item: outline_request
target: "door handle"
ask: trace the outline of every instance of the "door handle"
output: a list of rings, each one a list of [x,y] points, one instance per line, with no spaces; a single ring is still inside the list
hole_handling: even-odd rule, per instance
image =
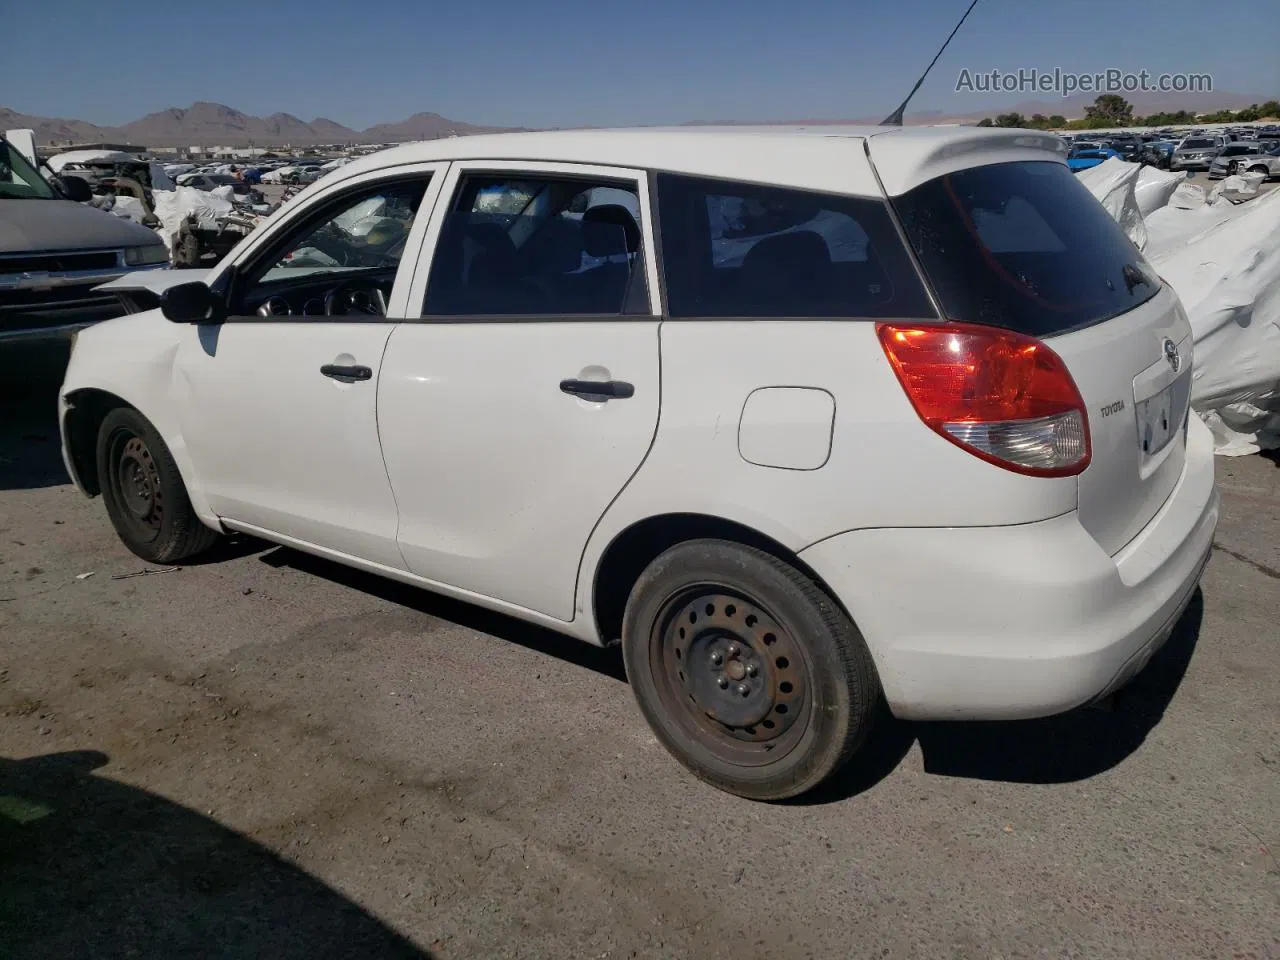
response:
[[[361,365],[351,365],[325,364],[320,367],[320,372],[325,376],[343,382],[369,381],[373,377],[371,368]]]
[[[623,399],[632,397],[635,392],[634,385],[628,382],[615,380],[607,381],[595,381],[572,379],[565,379],[560,382],[560,391],[594,401],[606,401],[610,399]]]

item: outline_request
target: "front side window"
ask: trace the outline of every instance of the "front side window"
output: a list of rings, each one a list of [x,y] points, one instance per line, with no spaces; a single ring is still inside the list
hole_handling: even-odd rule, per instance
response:
[[[498,176],[464,175],[451,202],[432,261],[424,309],[424,316],[586,316],[647,315],[650,311],[642,255],[642,218],[635,182],[532,176]]]
[[[672,317],[886,317],[919,318],[933,315],[925,293],[882,201],[670,174],[660,174],[657,179],[663,262],[669,313]]]
[[[424,176],[361,189],[302,217],[296,229],[289,230],[236,282],[233,315],[384,317],[397,270],[429,178]]]
[[[988,165],[964,170],[928,181],[893,201],[907,235],[949,319],[997,326],[1038,337],[1052,335],[1112,318],[1148,300],[1157,292],[1161,283],[1118,224],[1063,164],[1041,160]]]

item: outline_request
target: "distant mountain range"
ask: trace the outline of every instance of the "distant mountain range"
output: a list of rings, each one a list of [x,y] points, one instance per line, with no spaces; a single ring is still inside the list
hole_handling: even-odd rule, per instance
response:
[[[0,129],[33,128],[40,145],[95,142],[129,143],[160,147],[183,146],[300,146],[342,143],[387,143],[436,139],[449,136],[508,131],[515,128],[483,126],[446,118],[434,113],[419,113],[399,122],[381,124],[359,131],[322,117],[307,121],[283,112],[260,118],[218,103],[198,102],[187,108],[168,108],[118,127],[101,126],[82,120],[33,116],[0,107]],[[1062,115],[1068,118],[1081,117],[1094,96],[1086,95],[1047,101],[1031,100],[1000,107],[986,107],[962,113],[921,111],[906,114],[908,125],[973,122],[1002,113]],[[1206,112],[1241,108],[1275,96],[1225,93],[1135,94],[1126,96],[1138,114],[1183,110]],[[750,121],[756,123],[848,124],[853,123],[879,123],[881,116],[852,119],[822,119]],[[739,121],[702,121],[716,124],[739,125]]]
[[[329,144],[353,142],[378,143],[436,139],[442,137],[500,131],[504,128],[482,126],[448,119],[434,113],[419,113],[396,123],[380,124],[360,132],[323,117],[308,122],[284,112],[264,117],[254,116],[218,103],[198,102],[187,108],[168,108],[115,128],[80,120],[27,115],[0,106],[0,129],[34,128],[37,142],[43,145],[67,143],[108,142],[151,146],[242,145],[264,146]]]

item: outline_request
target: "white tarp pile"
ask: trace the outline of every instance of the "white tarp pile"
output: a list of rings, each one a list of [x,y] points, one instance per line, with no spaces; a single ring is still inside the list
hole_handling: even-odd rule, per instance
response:
[[[146,222],[146,208],[142,200],[132,196],[124,195],[117,196],[111,195],[96,196],[90,201],[90,205],[125,219],[141,224]]]
[[[1136,188],[1140,169],[1139,165],[1125,162],[1112,158],[1095,167],[1083,171],[1076,176],[1090,191],[1121,226],[1131,241],[1140,249],[1146,248],[1147,233],[1142,211],[1138,207]]]
[[[1136,165],[1112,159],[1080,175],[1081,179],[1134,238],[1131,208],[1141,208],[1143,251],[1157,272],[1175,289],[1188,313],[1195,342],[1195,369],[1192,391],[1192,405],[1213,431],[1220,455],[1242,455],[1280,447],[1280,242],[1280,189],[1260,195],[1258,175],[1226,179],[1205,198],[1204,190],[1156,171],[1140,174]],[[1131,205],[1124,192],[1137,190]]]
[[[1222,197],[1234,203],[1241,203],[1258,195],[1259,188],[1266,178],[1263,173],[1244,173],[1226,177],[1210,194],[1210,202]]]
[[[170,191],[156,191],[153,196],[155,212],[161,223],[160,233],[172,255],[175,239],[183,222],[190,216],[195,218],[197,226],[203,229],[217,230],[220,218],[229,215],[233,209],[232,201],[214,191],[204,191],[191,187],[180,186]],[[228,186],[225,191],[230,192],[232,188]]]

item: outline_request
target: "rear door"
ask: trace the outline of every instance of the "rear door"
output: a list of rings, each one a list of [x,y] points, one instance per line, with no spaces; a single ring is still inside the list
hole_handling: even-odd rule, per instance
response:
[[[469,162],[452,165],[410,292],[409,312],[421,318],[398,326],[389,340],[379,385],[378,416],[383,455],[399,511],[399,546],[409,570],[422,577],[566,621],[574,619],[577,570],[591,530],[646,457],[657,424],[659,405],[659,325],[646,178],[640,171],[566,164]]]
[[[1109,554],[1115,554],[1143,528],[1167,500],[1183,470],[1191,381],[1191,326],[1173,291],[1164,285],[1110,215],[1061,163],[1031,161],[993,164],[952,173],[918,186],[892,201],[949,318],[1007,328],[1042,339],[1065,360],[1087,404],[1093,461],[1079,479],[1080,521]]]

